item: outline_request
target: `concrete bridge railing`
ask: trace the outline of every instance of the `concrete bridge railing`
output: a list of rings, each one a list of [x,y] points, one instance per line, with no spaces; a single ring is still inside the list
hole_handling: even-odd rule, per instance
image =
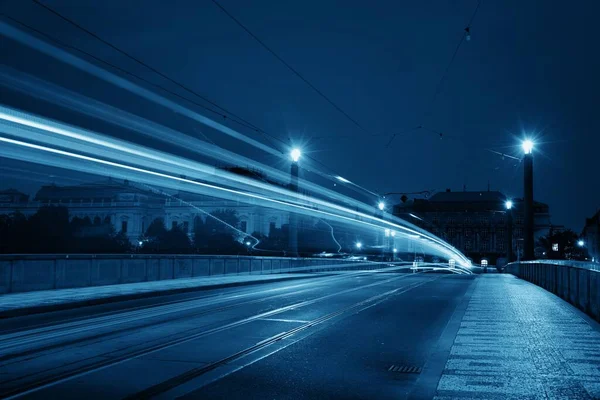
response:
[[[68,255],[20,255],[0,255],[0,294],[31,291],[107,285],[218,275],[253,275],[296,272],[304,272],[346,269],[366,269],[381,268],[381,264],[363,261],[335,259],[240,256],[179,255],[148,255],[138,254],[92,255],[88,254]]]
[[[506,271],[512,274],[537,285],[563,298],[600,322],[600,265],[595,263],[559,260],[539,260],[511,263],[507,265]]]

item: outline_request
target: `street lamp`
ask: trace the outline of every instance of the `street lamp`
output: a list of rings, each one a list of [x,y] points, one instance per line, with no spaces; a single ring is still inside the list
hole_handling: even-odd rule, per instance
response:
[[[378,208],[380,211],[384,211],[385,207],[385,203],[382,201],[381,200],[378,204]]]
[[[293,162],[298,162],[301,156],[301,150],[297,148],[291,149],[290,156]]]
[[[291,212],[289,222],[289,248],[290,254],[294,257],[298,257],[297,229],[297,224],[298,217],[295,212]],[[290,155],[292,162],[290,171],[291,175],[290,189],[295,192],[298,192],[298,183],[299,169],[298,162],[301,156],[301,150],[297,148],[293,148],[290,153]]]
[[[531,140],[527,139],[522,142],[522,146],[524,153],[523,163],[524,167],[524,250],[524,260],[534,260],[534,217],[533,172],[533,159],[532,152],[534,144]]]
[[[512,200],[508,199],[505,202],[506,214],[505,212],[507,228],[506,233],[506,249],[507,263],[512,262],[513,256],[513,227],[512,210],[513,204]]]
[[[534,144],[531,140],[527,139],[522,142],[522,147],[525,154],[531,154],[534,146]]]
[[[584,247],[585,243],[583,240],[578,240],[577,245],[580,247]]]
[[[361,242],[358,242],[356,243],[356,247],[359,251],[362,247],[362,243]]]

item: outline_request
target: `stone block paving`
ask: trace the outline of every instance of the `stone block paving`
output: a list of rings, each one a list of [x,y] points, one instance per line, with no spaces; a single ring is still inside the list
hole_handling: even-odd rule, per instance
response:
[[[600,329],[598,324],[585,318],[569,304],[541,288],[510,275],[480,275],[460,327],[438,385],[435,400],[455,399],[600,399]]]

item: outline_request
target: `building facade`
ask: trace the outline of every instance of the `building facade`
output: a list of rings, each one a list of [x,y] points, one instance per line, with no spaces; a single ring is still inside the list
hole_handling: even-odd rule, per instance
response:
[[[257,232],[267,236],[272,230],[288,223],[289,219],[288,213],[233,201],[227,201],[207,196],[180,192],[175,194],[159,193],[141,188],[126,181],[109,179],[104,181],[70,186],[47,185],[41,187],[32,200],[28,195],[12,189],[0,191],[0,214],[10,214],[16,212],[29,216],[35,213],[41,206],[63,206],[69,209],[70,218],[88,218],[94,223],[111,223],[116,232],[123,232],[134,244],[142,237],[150,223],[157,218],[163,218],[167,229],[177,226],[191,235],[195,223],[206,220],[208,214],[218,210],[231,209],[236,211],[239,221],[237,228],[240,236]]]
[[[505,262],[508,246],[512,246],[515,259],[522,254],[524,227],[523,204],[522,199],[513,199],[510,220],[505,205],[507,197],[499,191],[473,191],[453,192],[449,189],[444,192],[437,193],[427,199],[414,199],[395,205],[393,211],[395,215],[427,230],[451,244],[477,263],[486,258],[492,264]],[[549,208],[545,203],[534,202],[534,238],[536,242],[539,237],[547,235],[551,226]],[[508,243],[508,229],[512,229],[512,243]],[[538,248],[537,252],[544,251]]]
[[[591,260],[595,262],[600,262],[600,210],[595,215],[590,218],[586,218],[585,225],[581,234],[581,238],[583,238],[588,254]]]

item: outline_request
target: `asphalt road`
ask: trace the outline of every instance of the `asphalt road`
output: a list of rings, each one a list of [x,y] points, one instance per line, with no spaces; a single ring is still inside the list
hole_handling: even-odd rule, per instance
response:
[[[410,393],[425,394],[437,383],[445,359],[435,353],[441,341],[451,343],[455,333],[447,328],[467,299],[474,276],[435,274],[410,274],[363,272],[323,276],[316,278],[165,296],[11,319],[0,321],[0,397],[48,399],[153,398],[219,399],[378,398],[406,398]]]

